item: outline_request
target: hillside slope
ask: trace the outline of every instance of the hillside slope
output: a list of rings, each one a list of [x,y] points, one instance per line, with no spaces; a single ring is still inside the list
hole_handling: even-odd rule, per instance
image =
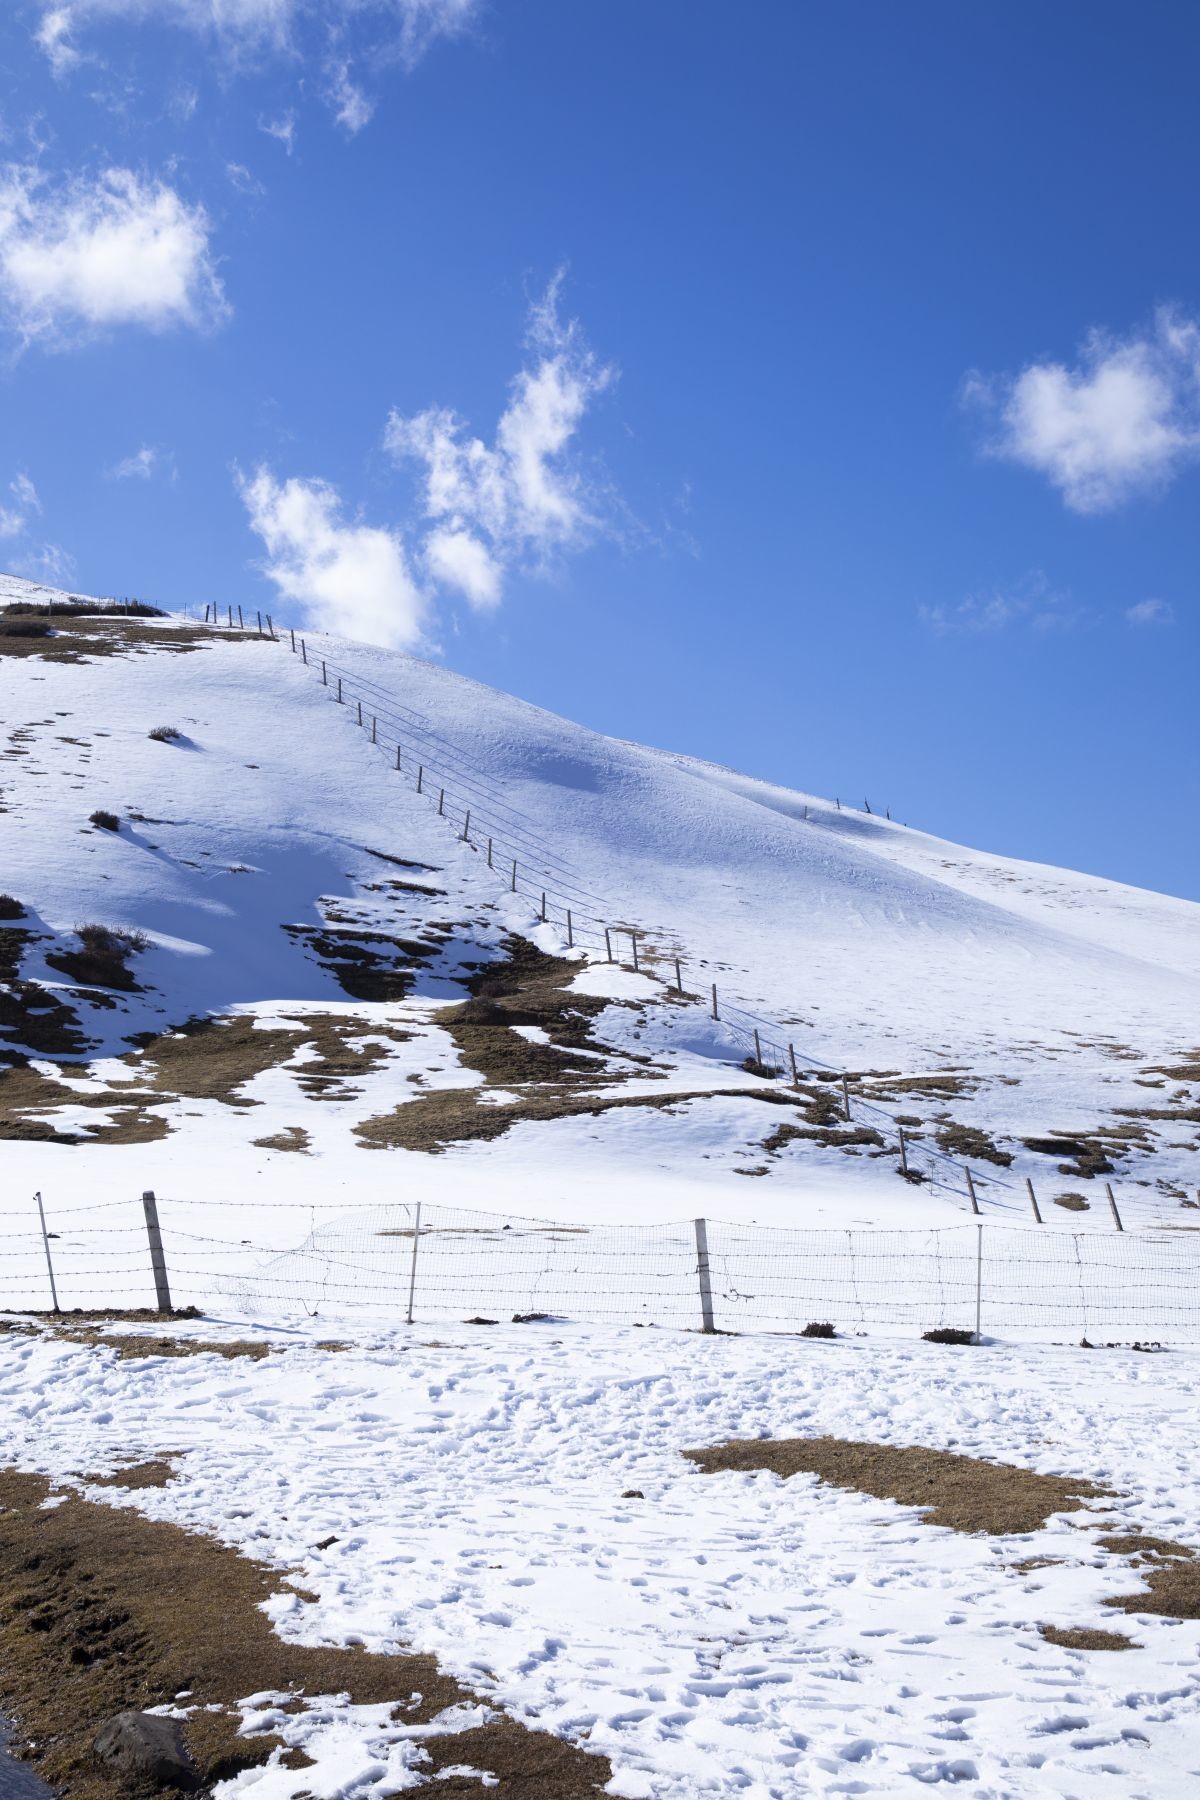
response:
[[[4,741],[0,758],[0,886],[20,909],[0,930],[0,1153],[15,1189],[87,1187],[194,1190],[231,1178],[265,1194],[376,1198],[404,1190],[558,1216],[727,1215],[878,1223],[962,1213],[962,1163],[972,1163],[986,1210],[1026,1217],[1025,1174],[1047,1195],[1082,1194],[1097,1225],[1107,1176],[1149,1217],[1169,1216],[1196,1188],[1200,907],[1082,875],[999,858],[692,759],[604,737],[419,659],[329,639],[276,640],[169,619],[83,616],[52,619],[46,638],[0,636]],[[76,934],[88,922],[108,931],[97,962]],[[901,1181],[896,1120],[905,1128],[912,1181]],[[119,819],[116,832],[89,822],[101,808]]]

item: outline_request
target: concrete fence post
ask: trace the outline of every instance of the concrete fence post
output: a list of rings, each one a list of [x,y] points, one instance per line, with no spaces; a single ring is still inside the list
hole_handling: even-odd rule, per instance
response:
[[[707,1237],[706,1220],[702,1218],[695,1218],[694,1225],[702,1325],[703,1334],[714,1334],[715,1328],[711,1284],[711,1275]]]
[[[156,1294],[156,1301],[159,1312],[169,1313],[173,1311],[157,1209],[156,1198],[152,1189],[143,1192],[142,1200]]]

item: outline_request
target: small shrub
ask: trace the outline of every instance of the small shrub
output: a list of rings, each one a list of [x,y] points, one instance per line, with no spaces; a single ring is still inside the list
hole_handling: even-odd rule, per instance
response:
[[[838,1334],[833,1324],[829,1322],[811,1321],[803,1329],[800,1335],[806,1338],[827,1339],[834,1339]]]
[[[0,635],[12,638],[47,638],[53,634],[50,624],[30,619],[6,619],[0,620]]]
[[[922,1334],[923,1341],[939,1344],[954,1345],[970,1345],[974,1343],[974,1332],[957,1328],[942,1327],[929,1330]]]
[[[150,739],[157,742],[170,743],[180,740],[184,734],[177,728],[173,726],[160,725],[150,730],[148,734]]]
[[[146,949],[149,940],[142,931],[117,929],[96,923],[83,923],[75,928],[80,947],[76,950],[50,953],[46,958],[48,965],[83,985],[137,992],[140,986],[127,966],[128,957]]]
[[[118,816],[109,811],[102,809],[96,809],[89,817],[89,822],[98,828],[113,832],[118,832],[120,828],[120,821]]]
[[[25,907],[13,896],[6,894],[0,894],[0,920],[14,920],[25,916]]]

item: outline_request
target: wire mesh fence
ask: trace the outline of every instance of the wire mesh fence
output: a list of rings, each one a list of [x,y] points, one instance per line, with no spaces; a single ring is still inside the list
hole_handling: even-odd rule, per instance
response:
[[[161,1306],[232,1306],[250,1315],[358,1313],[416,1322],[452,1319],[502,1322],[532,1316],[619,1326],[789,1334],[824,1323],[838,1331],[906,1335],[947,1328],[1003,1337],[1105,1341],[1200,1342],[1200,1241],[1186,1232],[1074,1232],[978,1223],[910,1229],[783,1228],[708,1219],[660,1225],[566,1223],[408,1203],[355,1209],[317,1223],[295,1242],[281,1219],[275,1246],[241,1234],[236,1211],[163,1200],[154,1207],[80,1209],[59,1219],[47,1208],[47,1229],[8,1235],[0,1260],[0,1306],[11,1311],[49,1308],[53,1290],[62,1309]],[[155,1276],[155,1230],[163,1254]]]

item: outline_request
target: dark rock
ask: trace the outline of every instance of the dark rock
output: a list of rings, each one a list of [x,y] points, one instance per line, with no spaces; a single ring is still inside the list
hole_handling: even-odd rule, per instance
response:
[[[178,1719],[135,1711],[125,1711],[108,1720],[97,1735],[94,1746],[97,1757],[114,1771],[132,1784],[146,1784],[192,1791],[199,1786],[199,1778],[184,1746],[181,1723]]]
[[[641,1490],[632,1489],[623,1491],[621,1498],[626,1499],[644,1499],[644,1494]]]

